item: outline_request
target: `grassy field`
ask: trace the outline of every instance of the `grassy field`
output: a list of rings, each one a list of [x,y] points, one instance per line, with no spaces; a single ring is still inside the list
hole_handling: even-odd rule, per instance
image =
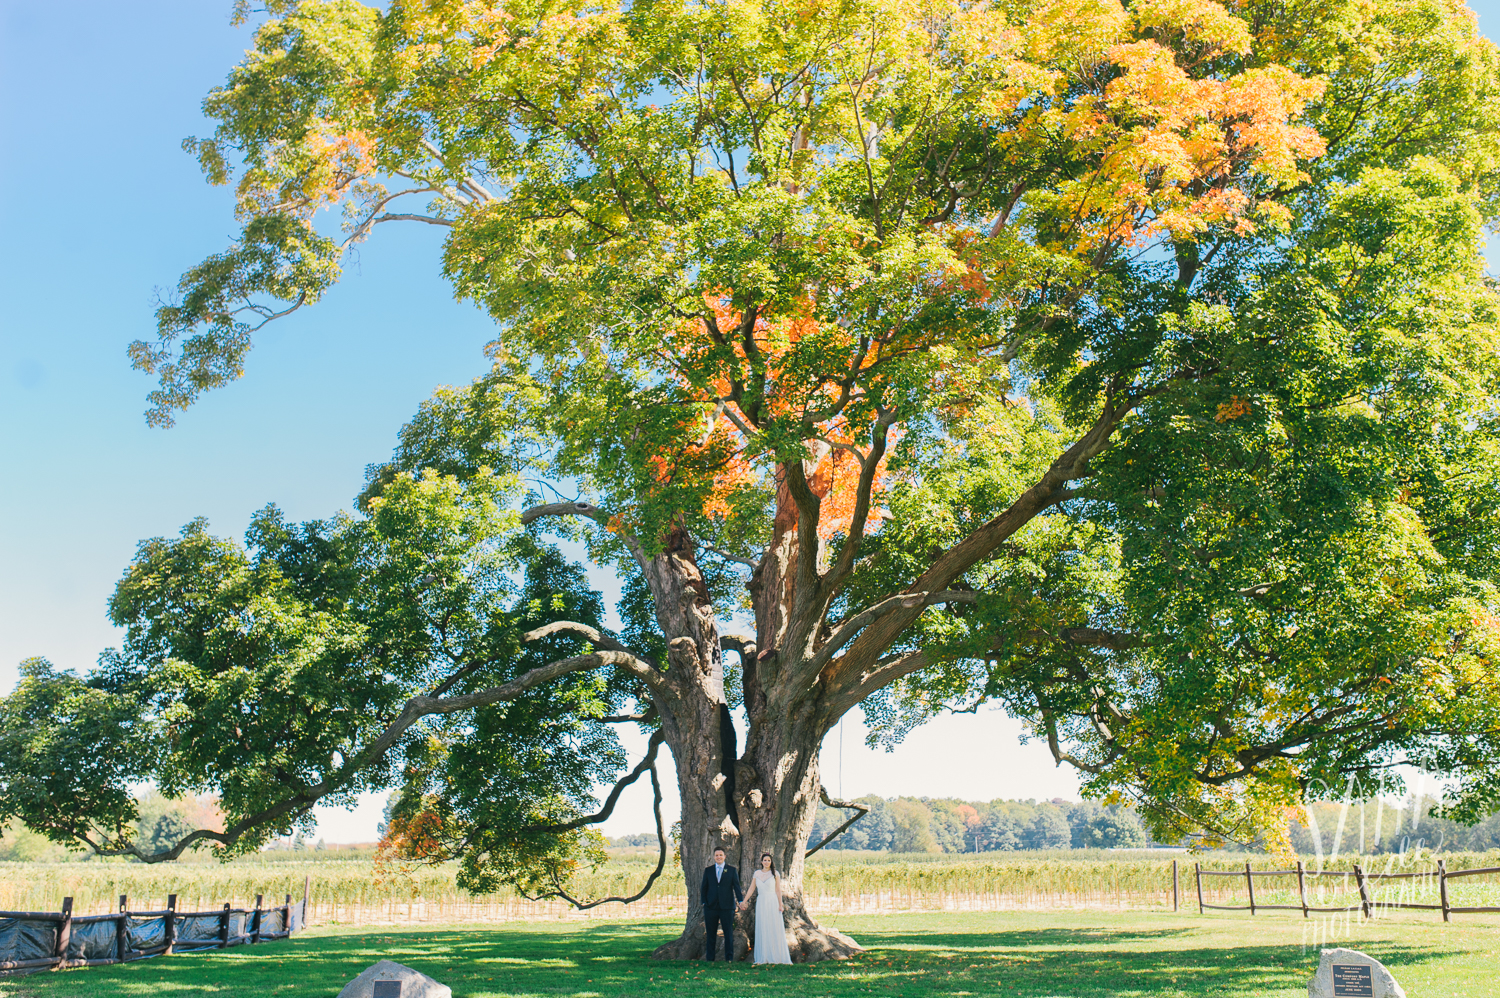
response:
[[[704,998],[961,998],[996,995],[1018,998],[1220,998],[1301,998],[1318,957],[1316,946],[1306,946],[1310,924],[1295,916],[1178,915],[1143,913],[1009,913],[862,916],[837,923],[870,950],[848,962],[786,967],[653,963],[646,954],[676,931],[677,923],[662,921],[526,924],[371,930],[321,928],[287,942],[0,981],[0,998],[133,998],[199,995],[325,998],[374,961],[389,957],[449,983],[458,998],[663,998],[689,991]],[[1387,962],[1412,998],[1492,998],[1500,992],[1495,969],[1500,960],[1500,922],[1473,917],[1451,924],[1397,916],[1367,924],[1333,925],[1332,942],[1365,950]]]

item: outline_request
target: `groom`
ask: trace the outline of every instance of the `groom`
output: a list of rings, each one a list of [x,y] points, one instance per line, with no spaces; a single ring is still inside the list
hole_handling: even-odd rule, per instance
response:
[[[700,894],[704,913],[706,932],[706,960],[712,962],[715,958],[718,933],[721,925],[725,936],[725,961],[732,961],[734,952],[733,925],[737,903],[744,899],[736,868],[726,865],[724,849],[716,848],[713,854],[714,865],[705,868]]]

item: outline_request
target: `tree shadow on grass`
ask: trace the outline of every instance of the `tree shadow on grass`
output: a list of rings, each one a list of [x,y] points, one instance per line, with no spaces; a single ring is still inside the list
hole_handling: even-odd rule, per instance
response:
[[[274,995],[284,998],[331,998],[351,978],[378,959],[393,959],[450,984],[456,998],[499,998],[503,996],[575,996],[579,998],[676,998],[688,992],[704,998],[944,998],[967,995],[1030,998],[1115,998],[1125,996],[1260,998],[1303,993],[1318,956],[1295,945],[1220,945],[1193,939],[1195,928],[1084,927],[920,932],[901,925],[885,930],[863,924],[858,934],[870,951],[849,961],[785,967],[650,961],[649,953],[677,927],[660,923],[509,924],[490,927],[374,929],[298,938],[290,941],[21,979],[0,994],[20,998],[97,998]],[[1394,967],[1410,966],[1455,954],[1390,942],[1371,945],[1369,951]]]
[[[865,928],[857,934],[860,942],[868,949],[895,947],[906,948],[966,948],[978,945],[987,947],[1048,946],[1072,946],[1122,943],[1147,940],[1165,940],[1193,935],[1194,929],[1182,927],[1156,929],[1088,927],[1064,928],[1049,927],[1045,928],[1000,931],[926,932],[915,930],[887,932]]]

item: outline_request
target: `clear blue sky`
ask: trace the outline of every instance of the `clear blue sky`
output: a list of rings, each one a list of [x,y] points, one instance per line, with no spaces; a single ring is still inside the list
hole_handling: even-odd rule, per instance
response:
[[[274,500],[294,519],[322,517],[349,506],[368,464],[388,457],[397,429],[438,384],[466,382],[481,372],[490,323],[472,306],[455,303],[437,268],[441,229],[384,225],[326,300],[262,331],[242,381],[205,397],[169,430],[149,430],[141,417],[151,380],[128,368],[126,343],[152,338],[155,291],[169,292],[183,270],[228,244],[235,232],[230,191],[207,186],[180,144],[185,136],[210,133],[199,104],[249,44],[249,32],[229,26],[230,0],[154,0],[144,3],[0,1],[0,359],[0,692],[12,688],[18,661],[36,654],[83,673],[118,636],[105,617],[105,601],[140,539],[171,533],[201,514],[220,535],[240,536],[252,511]],[[1016,748],[1014,725],[993,716],[947,720],[888,758],[857,749],[859,730],[845,733],[847,793],[920,793],[977,797],[1076,796],[1076,782],[1035,747]],[[984,758],[986,775],[948,788],[931,782],[956,752]],[[1500,26],[1500,0],[1475,5],[1484,28]],[[649,828],[645,802],[620,828]]]

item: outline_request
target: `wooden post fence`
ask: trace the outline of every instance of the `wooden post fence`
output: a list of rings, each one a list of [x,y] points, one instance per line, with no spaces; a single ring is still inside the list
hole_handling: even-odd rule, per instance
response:
[[[169,893],[167,904],[167,909],[164,921],[165,954],[169,955],[173,953],[176,935],[175,915],[178,895]]]
[[[128,900],[127,895],[123,894],[119,896],[118,917],[116,921],[116,962],[125,962],[128,951],[129,929]]]
[[[1179,865],[1178,861],[1174,859],[1172,863],[1172,890],[1173,910],[1175,914],[1179,909]]]
[[[1353,868],[1361,900],[1361,906],[1362,914],[1367,918],[1371,918],[1371,901],[1366,878],[1363,869],[1356,863]]]
[[[54,958],[59,961],[65,960],[71,940],[73,897],[64,897],[62,904],[61,918],[56,939]]]
[[[1449,897],[1448,880],[1458,877],[1500,874],[1500,867],[1455,871],[1448,871],[1444,860],[1438,859],[1436,866],[1440,904],[1376,900],[1371,881],[1406,880],[1430,881],[1433,871],[1398,873],[1368,873],[1358,864],[1352,864],[1351,871],[1308,871],[1300,860],[1294,870],[1254,871],[1248,861],[1243,871],[1205,871],[1195,862],[1195,879],[1201,915],[1208,909],[1249,911],[1253,916],[1262,910],[1300,910],[1305,919],[1312,912],[1349,912],[1360,910],[1364,918],[1373,918],[1377,907],[1399,909],[1442,910],[1444,921],[1449,923],[1453,914],[1484,913],[1500,913],[1500,906],[1454,906]],[[1359,904],[1330,907],[1309,905],[1306,878],[1322,876],[1342,877],[1347,891],[1347,879],[1352,874],[1355,879],[1359,896]],[[1249,904],[1241,905],[1209,904],[1203,898],[1203,877],[1245,878]],[[1254,889],[1254,877],[1297,877],[1299,904],[1264,904],[1257,901]]]

